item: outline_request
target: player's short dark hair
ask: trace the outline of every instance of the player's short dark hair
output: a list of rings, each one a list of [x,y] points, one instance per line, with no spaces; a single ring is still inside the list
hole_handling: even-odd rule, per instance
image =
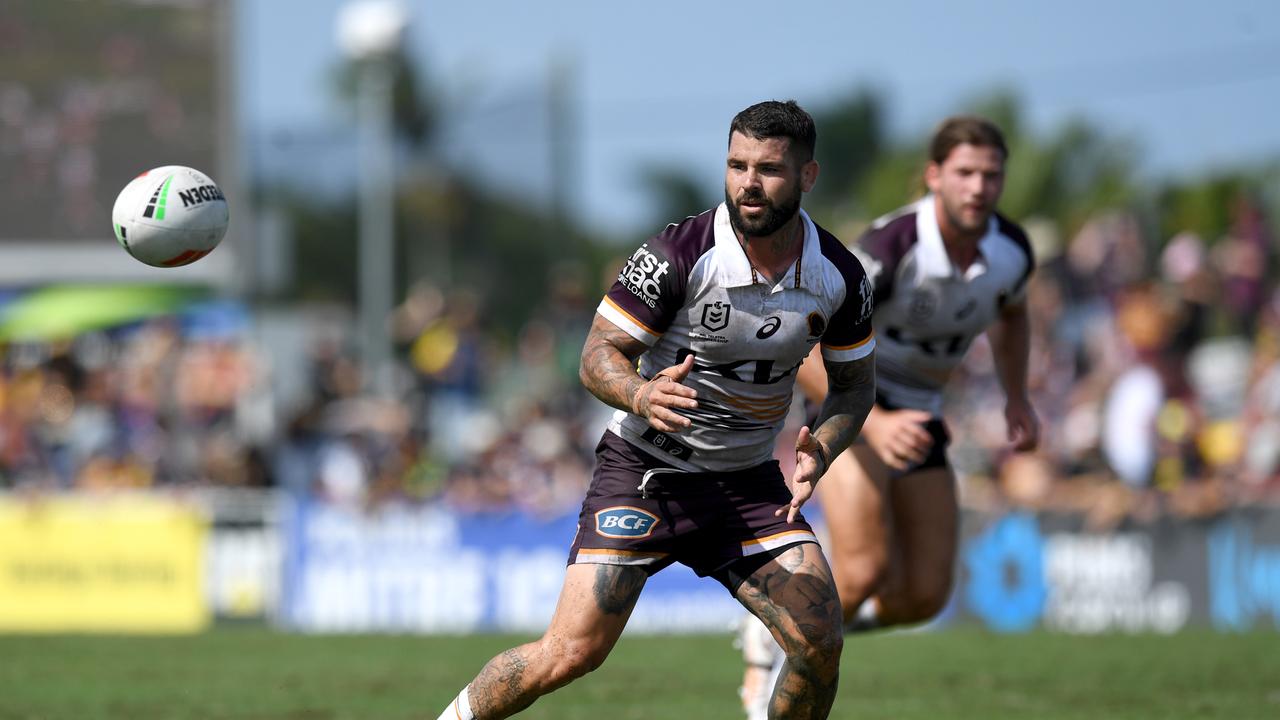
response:
[[[1002,131],[995,123],[983,117],[974,115],[958,115],[947,118],[939,125],[930,142],[929,153],[930,160],[936,164],[942,164],[956,146],[968,144],[980,147],[992,147],[998,149],[1006,161],[1009,154]]]
[[[741,111],[733,119],[729,131],[730,141],[735,132],[757,139],[786,138],[790,140],[789,151],[804,164],[814,158],[817,135],[816,126],[812,117],[793,100],[783,102],[771,100],[755,104]]]

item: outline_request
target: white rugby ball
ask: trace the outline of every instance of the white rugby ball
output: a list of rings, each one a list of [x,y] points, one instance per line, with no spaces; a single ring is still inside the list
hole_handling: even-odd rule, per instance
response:
[[[158,267],[177,267],[195,262],[216,248],[225,234],[229,220],[229,209],[224,195],[216,183],[202,172],[185,166],[164,166],[144,172],[135,178],[120,192],[113,207],[112,218],[116,239],[129,254],[144,263]]]

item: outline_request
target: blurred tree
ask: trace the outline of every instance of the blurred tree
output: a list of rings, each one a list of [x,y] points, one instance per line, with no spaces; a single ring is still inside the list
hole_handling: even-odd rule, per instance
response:
[[[812,201],[823,206],[860,208],[859,196],[848,191],[856,187],[881,158],[885,143],[883,124],[883,104],[878,94],[865,88],[816,112],[815,121],[819,130],[817,157],[821,170],[820,180],[814,189]]]
[[[926,164],[923,144],[894,148],[882,154],[852,190],[845,192],[859,198],[861,208],[858,213],[865,220],[869,221],[922,196],[925,191],[923,180],[923,171]]]
[[[1021,104],[1015,91],[1007,89],[996,89],[983,93],[965,107],[957,109],[954,113],[968,113],[975,114],[988,118],[999,126],[1005,134],[1007,143],[1014,138],[1020,138],[1025,134],[1022,119]]]
[[[1156,211],[1160,219],[1159,229],[1163,241],[1182,231],[1194,232],[1211,244],[1227,232],[1232,222],[1237,199],[1248,192],[1253,184],[1244,173],[1231,173],[1191,181],[1169,182],[1159,189],[1156,196]]]
[[[294,234],[296,266],[294,276],[293,298],[312,301],[333,301],[353,305],[356,301],[356,274],[351,270],[356,266],[357,250],[356,246],[357,224],[353,196],[338,204],[317,202],[314,197],[292,192],[288,188],[271,191],[279,208],[292,218]]]
[[[397,136],[407,152],[401,154],[397,198],[398,299],[411,284],[424,280],[443,289],[468,288],[479,295],[486,324],[511,337],[544,303],[554,265],[563,258],[582,259],[593,273],[606,260],[608,243],[593,242],[581,228],[556,216],[552,209],[504,197],[467,179],[439,160],[437,129],[441,105],[408,47],[401,47],[395,56],[394,120]],[[298,291],[305,296],[323,292],[345,302],[354,302],[355,228],[354,208],[349,204],[339,208],[299,208],[300,266],[300,275],[306,276]],[[353,104],[360,64],[347,61],[335,73],[340,96]]]
[[[651,231],[655,232],[667,223],[676,222],[683,218],[700,213],[717,204],[723,200],[723,188],[709,187],[690,171],[672,166],[649,166],[640,171],[641,183],[649,195],[656,199],[654,216],[661,219],[654,223]]]

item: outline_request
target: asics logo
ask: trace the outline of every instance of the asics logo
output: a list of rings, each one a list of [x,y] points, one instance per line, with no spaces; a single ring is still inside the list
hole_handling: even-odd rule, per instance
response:
[[[759,339],[766,339],[775,334],[781,325],[781,319],[776,316],[771,316],[766,318],[764,325],[757,330],[756,337]]]

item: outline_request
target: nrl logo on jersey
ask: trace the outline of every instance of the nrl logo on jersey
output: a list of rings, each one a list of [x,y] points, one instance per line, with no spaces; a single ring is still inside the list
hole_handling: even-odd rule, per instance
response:
[[[721,301],[715,301],[717,302],[704,304],[701,320],[701,325],[711,332],[722,330],[728,326],[730,313],[732,308],[729,303]]]
[[[650,251],[646,242],[627,260],[618,277],[619,282],[644,302],[648,307],[653,308],[660,297],[661,287],[660,280],[670,271],[670,262]]]

